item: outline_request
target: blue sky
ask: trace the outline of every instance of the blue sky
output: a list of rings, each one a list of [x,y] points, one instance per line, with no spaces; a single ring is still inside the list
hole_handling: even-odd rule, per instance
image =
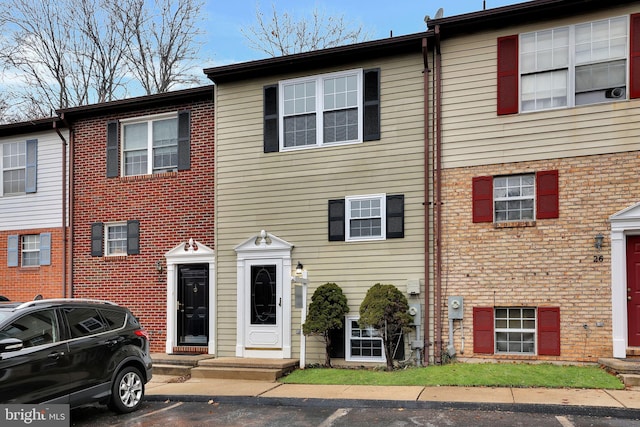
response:
[[[240,29],[254,24],[257,3],[263,12],[269,12],[273,3],[280,14],[285,11],[296,17],[308,17],[314,8],[324,11],[326,16],[344,15],[345,20],[356,25],[362,25],[367,32],[372,35],[372,39],[387,38],[391,31],[394,36],[416,33],[426,30],[424,19],[425,15],[435,16],[437,10],[442,6],[446,17],[483,10],[483,0],[454,0],[446,2],[442,0],[313,0],[205,0],[205,16],[206,40],[200,55],[209,67],[264,58],[265,54],[249,49]],[[523,2],[523,0],[485,0],[487,9]]]

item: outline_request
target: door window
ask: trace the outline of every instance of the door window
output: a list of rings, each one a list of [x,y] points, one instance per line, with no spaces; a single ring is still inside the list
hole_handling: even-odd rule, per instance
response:
[[[251,268],[251,324],[256,325],[276,325],[276,265],[253,265]]]
[[[57,321],[53,310],[46,310],[26,315],[18,319],[7,326],[0,332],[0,339],[9,338],[16,338],[22,340],[25,348],[54,343],[59,341],[57,330]]]

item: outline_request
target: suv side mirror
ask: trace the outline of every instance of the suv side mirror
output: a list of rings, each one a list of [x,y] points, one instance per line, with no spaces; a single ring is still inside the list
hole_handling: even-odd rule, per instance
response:
[[[23,341],[19,339],[15,338],[6,338],[1,340],[0,341],[0,353],[7,352],[20,351],[23,347]]]

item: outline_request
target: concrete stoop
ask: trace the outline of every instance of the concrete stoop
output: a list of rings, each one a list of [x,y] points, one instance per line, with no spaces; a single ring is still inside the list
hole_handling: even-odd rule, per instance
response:
[[[153,363],[153,375],[162,375],[184,377],[191,375],[192,368],[196,367],[200,361],[215,357],[212,355],[180,355],[159,353],[151,355]]]
[[[272,382],[294,370],[299,366],[299,359],[271,359],[249,358],[238,358],[224,357],[222,358],[209,359],[199,362],[198,366],[191,370],[191,374],[192,378],[230,379],[263,381],[268,381]]]
[[[225,357],[217,358],[213,355],[152,354],[153,366],[153,374],[181,377],[248,380],[272,382],[296,369],[299,365],[299,359],[278,359],[244,358]]]
[[[610,372],[615,374],[622,379],[623,383],[628,387],[635,387],[640,386],[640,359],[632,358],[623,359],[609,358],[602,358],[597,361],[603,368]]]

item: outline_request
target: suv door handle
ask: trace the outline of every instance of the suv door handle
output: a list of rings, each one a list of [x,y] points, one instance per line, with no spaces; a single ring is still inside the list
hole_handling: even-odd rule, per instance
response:
[[[55,353],[50,353],[47,357],[50,359],[58,360],[61,356],[64,356],[64,352],[53,352]]]

